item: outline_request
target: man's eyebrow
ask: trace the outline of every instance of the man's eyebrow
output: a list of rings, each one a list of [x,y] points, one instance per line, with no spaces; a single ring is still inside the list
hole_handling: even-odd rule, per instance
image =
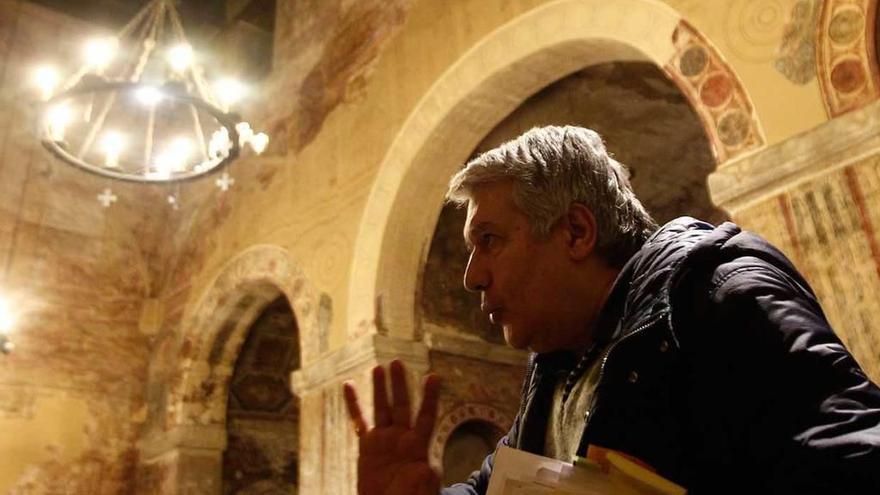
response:
[[[473,250],[474,247],[471,241],[471,237],[476,237],[490,229],[494,227],[494,223],[487,221],[483,221],[476,224],[477,225],[471,224],[469,229],[465,230],[464,236],[465,244],[468,250],[469,251]]]

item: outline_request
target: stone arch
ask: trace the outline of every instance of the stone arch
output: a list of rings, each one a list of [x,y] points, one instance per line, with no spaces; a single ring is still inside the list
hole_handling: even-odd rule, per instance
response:
[[[436,468],[441,468],[444,449],[452,433],[462,424],[472,421],[479,421],[487,423],[507,433],[513,423],[513,418],[508,414],[490,405],[477,403],[465,403],[452,408],[440,417],[429,445],[428,455],[430,464]]]
[[[880,74],[877,57],[877,18],[878,0],[827,0],[822,3],[816,43],[818,77],[823,100],[827,114],[832,118],[862,107],[880,98]]]
[[[403,125],[382,162],[361,221],[350,278],[348,328],[354,336],[375,331],[407,339],[418,338],[415,302],[419,279],[449,176],[463,163],[481,139],[518,105],[548,84],[575,71],[594,64],[613,61],[650,61],[663,68],[688,98],[702,120],[718,163],[764,144],[763,132],[742,84],[716,49],[669,6],[652,0],[622,0],[616,3],[599,0],[559,0],[540,6],[498,28],[463,55],[431,87]]]
[[[264,245],[251,247],[233,258],[226,264],[184,321],[181,356],[170,397],[168,424],[175,426],[198,425],[223,425],[225,421],[228,382],[234,369],[235,362],[248,330],[263,309],[280,296],[284,296],[292,309],[299,328],[301,359],[303,365],[316,359],[318,344],[317,304],[302,271],[282,247]]]

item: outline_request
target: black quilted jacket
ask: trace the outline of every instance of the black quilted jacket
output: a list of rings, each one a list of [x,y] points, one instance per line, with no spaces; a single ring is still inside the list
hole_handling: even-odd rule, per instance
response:
[[[582,456],[590,444],[623,451],[650,464],[662,475],[688,488],[689,493],[851,493],[880,494],[880,389],[868,379],[832,331],[810,287],[785,256],[762,239],[729,223],[717,227],[689,218],[680,218],[662,227],[626,265],[612,292],[623,301],[618,338],[604,353],[598,387],[584,423],[579,452]],[[552,391],[562,360],[558,355],[532,356],[524,386],[521,411],[502,444],[541,454]],[[485,494],[494,461],[491,454],[466,482],[443,489],[443,495]]]

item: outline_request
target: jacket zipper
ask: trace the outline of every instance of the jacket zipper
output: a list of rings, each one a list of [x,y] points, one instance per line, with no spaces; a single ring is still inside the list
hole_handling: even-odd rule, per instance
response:
[[[528,399],[528,393],[531,388],[531,383],[535,367],[535,356],[531,355],[528,361],[523,383],[523,389],[521,395],[522,398],[518,415],[517,436],[515,440],[517,448],[520,444],[520,438],[522,435],[522,426],[524,423],[524,415]]]
[[[596,382],[596,389],[591,399],[591,403],[584,424],[582,436],[585,436],[590,422],[596,407],[598,392],[601,386],[606,364],[611,353],[618,344],[643,331],[656,323],[661,319],[668,314],[668,311],[663,311],[653,318],[648,322],[643,324],[614,342],[609,347],[603,354],[598,378]],[[580,443],[583,444],[583,437]]]

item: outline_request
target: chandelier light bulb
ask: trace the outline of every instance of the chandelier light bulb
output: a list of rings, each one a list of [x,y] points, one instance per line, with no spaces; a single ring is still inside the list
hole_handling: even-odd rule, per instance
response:
[[[262,154],[265,150],[269,142],[269,138],[267,134],[260,132],[262,133],[255,134],[250,140],[250,144],[255,153],[258,155]]]
[[[9,333],[15,325],[16,319],[14,314],[11,310],[8,301],[4,298],[0,297],[0,334],[4,335]]]
[[[232,106],[243,98],[248,90],[246,88],[240,81],[230,78],[219,79],[215,84],[215,92],[221,104],[227,109]]]
[[[87,65],[100,72],[108,66],[115,56],[118,49],[118,40],[111,37],[93,39],[86,43],[84,53]]]
[[[179,137],[174,139],[171,143],[169,150],[173,152],[176,157],[178,157],[180,162],[185,162],[189,156],[192,151],[193,146],[191,140],[183,137]]]
[[[67,127],[72,121],[72,110],[65,104],[58,104],[51,107],[48,111],[46,116],[49,134],[50,139],[54,141],[63,141],[65,132]]]
[[[155,172],[150,174],[151,179],[152,178],[164,180],[170,178],[171,174],[175,167],[173,158],[169,152],[165,151],[156,157],[154,165]]]
[[[213,159],[222,159],[229,155],[229,151],[233,145],[230,139],[228,130],[225,127],[213,132],[208,146],[209,156]]]
[[[51,98],[60,80],[60,76],[55,68],[48,66],[41,66],[34,71],[34,83],[40,91],[41,97],[43,100],[47,100]]]
[[[242,147],[251,140],[254,134],[253,130],[248,122],[240,122],[234,126],[239,137],[239,147]]]
[[[181,43],[169,49],[167,53],[167,59],[172,69],[173,70],[178,73],[182,73],[191,66],[194,58],[194,53],[191,45],[185,43]]]
[[[162,100],[164,96],[161,91],[154,87],[150,86],[146,86],[138,89],[135,93],[136,99],[141,103],[147,106],[153,106]]]
[[[105,166],[113,168],[118,167],[119,161],[119,157],[125,146],[125,137],[120,133],[116,131],[107,131],[104,135],[101,141],[101,148],[105,155]]]
[[[192,151],[193,144],[188,138],[178,137],[173,140],[170,144],[156,159],[155,166],[156,174],[153,175],[157,178],[169,178],[173,172],[180,172],[185,170],[186,162]]]

